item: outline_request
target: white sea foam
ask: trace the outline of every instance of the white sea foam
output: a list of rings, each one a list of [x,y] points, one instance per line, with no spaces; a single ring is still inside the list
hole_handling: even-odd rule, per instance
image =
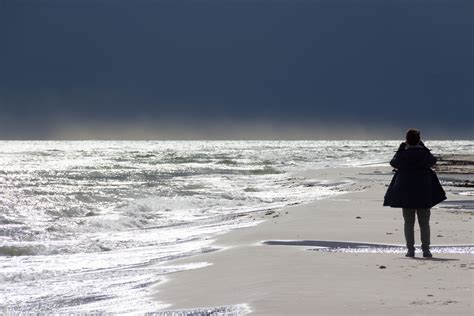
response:
[[[248,215],[254,212],[279,208],[298,203],[303,203],[341,193],[348,182],[309,180],[294,176],[297,171],[330,167],[387,164],[398,146],[398,141],[196,141],[191,142],[71,141],[21,142],[0,142],[0,276],[0,310],[44,312],[103,312],[132,313],[153,312],[160,306],[149,297],[150,286],[160,282],[168,272],[196,267],[164,265],[171,259],[213,251],[212,238],[217,234],[233,229],[258,224]],[[474,141],[428,142],[433,152],[474,153]]]

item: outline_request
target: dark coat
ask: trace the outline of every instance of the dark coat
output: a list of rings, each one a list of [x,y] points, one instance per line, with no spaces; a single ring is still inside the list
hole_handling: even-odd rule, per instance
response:
[[[431,168],[436,163],[436,159],[425,146],[421,146],[405,148],[403,142],[390,163],[391,166],[397,169],[385,195],[384,202],[384,206],[398,207],[403,208],[430,208],[446,199],[446,195],[435,173]]]

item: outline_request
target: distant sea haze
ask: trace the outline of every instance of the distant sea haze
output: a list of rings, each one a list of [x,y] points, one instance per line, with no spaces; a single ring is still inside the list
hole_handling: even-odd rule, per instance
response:
[[[68,116],[54,115],[32,119],[28,119],[29,115],[19,116],[25,119],[20,121],[0,117],[0,140],[150,140],[300,140],[393,140],[400,139],[408,128],[416,128],[421,129],[423,138],[434,140],[472,140],[474,136],[474,127],[468,126],[459,130],[439,124],[435,126],[430,122],[413,117],[408,117],[402,125],[380,119],[369,122],[339,119],[328,119],[309,117],[296,120],[289,117],[281,120],[265,119],[252,116],[251,112],[246,113],[253,118],[242,119],[214,114],[207,118],[200,117],[191,119],[185,116],[172,116],[161,119],[150,117],[140,117],[136,118],[132,114],[128,120],[115,120],[111,117],[108,121],[92,118],[86,120],[72,119]],[[459,111],[468,117],[473,115],[468,111]],[[29,127],[18,130],[18,126]]]
[[[229,230],[259,224],[252,214],[316,200],[343,193],[352,181],[308,180],[296,174],[308,169],[387,165],[400,141],[0,141],[0,148],[0,263],[0,311],[75,312],[100,311],[122,313],[139,313],[155,311],[161,306],[150,298],[150,287],[163,280],[166,273],[199,267],[200,265],[167,265],[168,260],[214,251],[212,240],[215,235]],[[434,154],[449,153],[474,153],[474,141],[426,141]]]

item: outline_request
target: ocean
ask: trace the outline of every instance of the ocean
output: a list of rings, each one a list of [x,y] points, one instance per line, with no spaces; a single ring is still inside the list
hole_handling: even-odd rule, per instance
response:
[[[362,168],[377,165],[388,165],[400,141],[0,141],[0,313],[28,312],[137,314],[156,311],[165,306],[152,297],[152,287],[166,279],[167,273],[196,268],[206,264],[176,265],[169,260],[215,251],[213,238],[230,230],[256,225],[259,221],[248,215],[321,199],[345,192],[348,182],[310,180],[296,175],[305,170],[350,166]],[[429,141],[425,143],[435,154],[448,153],[474,153],[474,141]]]

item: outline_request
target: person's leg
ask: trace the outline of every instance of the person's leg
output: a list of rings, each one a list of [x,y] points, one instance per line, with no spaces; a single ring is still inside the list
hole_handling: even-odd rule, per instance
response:
[[[428,253],[430,249],[430,227],[429,223],[430,215],[430,210],[429,208],[427,209],[418,209],[417,212],[418,221],[420,228],[421,240],[422,244],[421,246],[424,253]]]
[[[415,251],[414,242],[414,235],[415,213],[415,209],[411,209],[403,208],[404,226],[404,231],[406,242],[406,246],[409,251]]]

